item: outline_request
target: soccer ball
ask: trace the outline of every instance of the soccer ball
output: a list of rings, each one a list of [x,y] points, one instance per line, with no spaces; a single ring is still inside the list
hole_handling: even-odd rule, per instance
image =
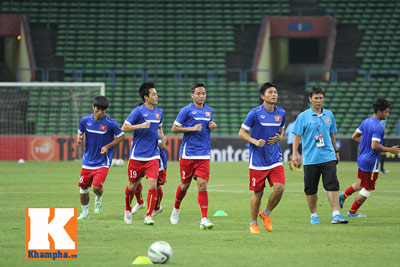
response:
[[[151,245],[148,250],[148,257],[153,263],[158,264],[162,264],[166,263],[170,260],[171,260],[173,255],[173,251],[169,243],[168,243],[164,241],[158,241],[151,244]]]
[[[113,166],[120,167],[124,165],[124,160],[122,159],[117,159],[113,160],[111,165]]]

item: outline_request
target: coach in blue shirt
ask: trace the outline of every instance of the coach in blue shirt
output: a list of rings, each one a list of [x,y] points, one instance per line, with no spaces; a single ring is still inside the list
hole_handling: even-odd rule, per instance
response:
[[[295,135],[293,142],[293,151],[297,151],[301,138],[303,153],[304,177],[304,189],[311,214],[311,224],[319,224],[319,219],[317,213],[317,196],[319,180],[322,173],[323,186],[328,193],[328,199],[330,203],[332,211],[332,217],[331,224],[348,223],[342,216],[339,211],[339,182],[337,178],[336,165],[339,160],[339,152],[337,148],[335,134],[337,130],[333,113],[329,110],[323,108],[325,92],[319,87],[313,87],[309,93],[309,100],[311,104],[311,108],[303,112],[297,117],[293,131]],[[292,158],[292,162],[296,167],[298,163],[297,153],[293,153]]]

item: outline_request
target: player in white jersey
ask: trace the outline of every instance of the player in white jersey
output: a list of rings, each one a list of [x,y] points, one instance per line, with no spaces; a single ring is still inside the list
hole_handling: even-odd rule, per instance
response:
[[[256,234],[260,232],[257,222],[258,215],[263,219],[265,228],[271,232],[272,228],[270,214],[273,209],[278,205],[283,194],[285,185],[285,177],[284,168],[282,162],[282,151],[279,142],[282,138],[284,131],[286,116],[285,110],[274,105],[278,99],[278,94],[276,85],[269,83],[265,83],[259,88],[259,93],[261,100],[261,105],[251,110],[248,114],[239,132],[239,137],[250,144],[249,173],[250,171],[250,188],[254,193],[250,203],[251,207],[251,219],[249,227],[250,233]],[[266,208],[260,212],[261,201],[266,183],[266,179],[274,191],[270,194]],[[251,135],[248,133],[251,129]]]
[[[197,181],[198,193],[198,201],[201,211],[200,229],[210,229],[214,226],[211,221],[207,218],[208,208],[208,198],[207,185],[209,180],[210,168],[210,146],[211,148],[210,137],[211,131],[217,127],[216,123],[212,121],[212,117],[213,113],[212,108],[204,104],[206,99],[206,89],[204,83],[195,83],[191,89],[192,103],[182,108],[176,119],[172,128],[172,133],[184,133],[183,141],[180,148],[180,166],[181,184],[177,187],[176,197],[173,210],[170,218],[171,224],[177,224],[179,219],[180,209],[181,202],[185,196],[193,178]]]
[[[105,114],[107,108],[109,103],[105,96],[95,96],[92,106],[94,113],[81,118],[77,136],[77,145],[81,144],[85,134],[85,146],[80,177],[78,185],[80,188],[80,199],[82,207],[82,212],[77,219],[89,219],[89,187],[93,184],[93,190],[95,194],[95,206],[94,210],[95,214],[101,213],[102,205],[103,183],[104,183],[110,166],[112,161],[113,153],[113,146],[121,142],[126,137],[116,122],[116,121]]]
[[[122,131],[129,132],[133,131],[133,139],[128,168],[129,183],[125,191],[125,200],[126,206],[124,219],[127,224],[132,224],[131,200],[134,196],[135,189],[141,181],[142,177],[146,176],[148,180],[147,212],[144,220],[144,224],[149,225],[154,225],[152,214],[157,202],[157,186],[160,152],[158,146],[158,142],[159,136],[163,138],[162,124],[163,112],[160,108],[156,107],[158,103],[158,96],[154,83],[143,83],[139,89],[140,98],[144,101],[144,104],[137,107],[133,110],[125,121],[122,127]]]

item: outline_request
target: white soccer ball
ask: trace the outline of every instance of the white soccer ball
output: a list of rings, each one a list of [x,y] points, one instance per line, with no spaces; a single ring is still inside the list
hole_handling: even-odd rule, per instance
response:
[[[124,160],[122,159],[114,159],[112,162],[111,166],[113,166],[120,167],[124,165]]]
[[[159,241],[152,243],[148,250],[148,257],[153,263],[158,264],[162,264],[166,263],[171,260],[173,255],[173,251],[169,243],[168,243],[164,241]]]

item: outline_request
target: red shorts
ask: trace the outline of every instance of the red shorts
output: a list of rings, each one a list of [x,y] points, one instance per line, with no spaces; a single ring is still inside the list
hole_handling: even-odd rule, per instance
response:
[[[379,172],[365,172],[359,169],[358,170],[358,178],[361,179],[361,187],[362,187],[367,190],[375,190],[375,184],[378,177]]]
[[[166,178],[167,168],[164,169],[158,172],[158,176],[157,185],[164,185],[166,182]]]
[[[109,169],[110,168],[103,167],[101,168],[92,170],[83,168],[81,169],[80,178],[78,184],[78,186],[82,188],[86,188],[91,187],[91,186],[93,182],[93,185],[99,188],[102,188],[107,176]]]
[[[281,165],[271,169],[265,170],[257,170],[249,169],[250,177],[250,185],[249,187],[251,191],[262,191],[265,186],[265,180],[268,179],[268,182],[271,188],[273,185],[273,183],[278,183],[285,184],[285,178],[284,167]]]
[[[184,183],[190,183],[192,178],[200,177],[208,181],[209,181],[210,169],[210,160],[189,159],[185,159],[181,158],[180,160],[180,164],[181,182]]]
[[[142,177],[146,176],[148,178],[152,178],[157,179],[158,177],[158,172],[159,166],[158,159],[156,159],[149,161],[139,161],[130,159],[129,161],[128,168],[128,173],[129,181],[132,183],[139,181]]]

